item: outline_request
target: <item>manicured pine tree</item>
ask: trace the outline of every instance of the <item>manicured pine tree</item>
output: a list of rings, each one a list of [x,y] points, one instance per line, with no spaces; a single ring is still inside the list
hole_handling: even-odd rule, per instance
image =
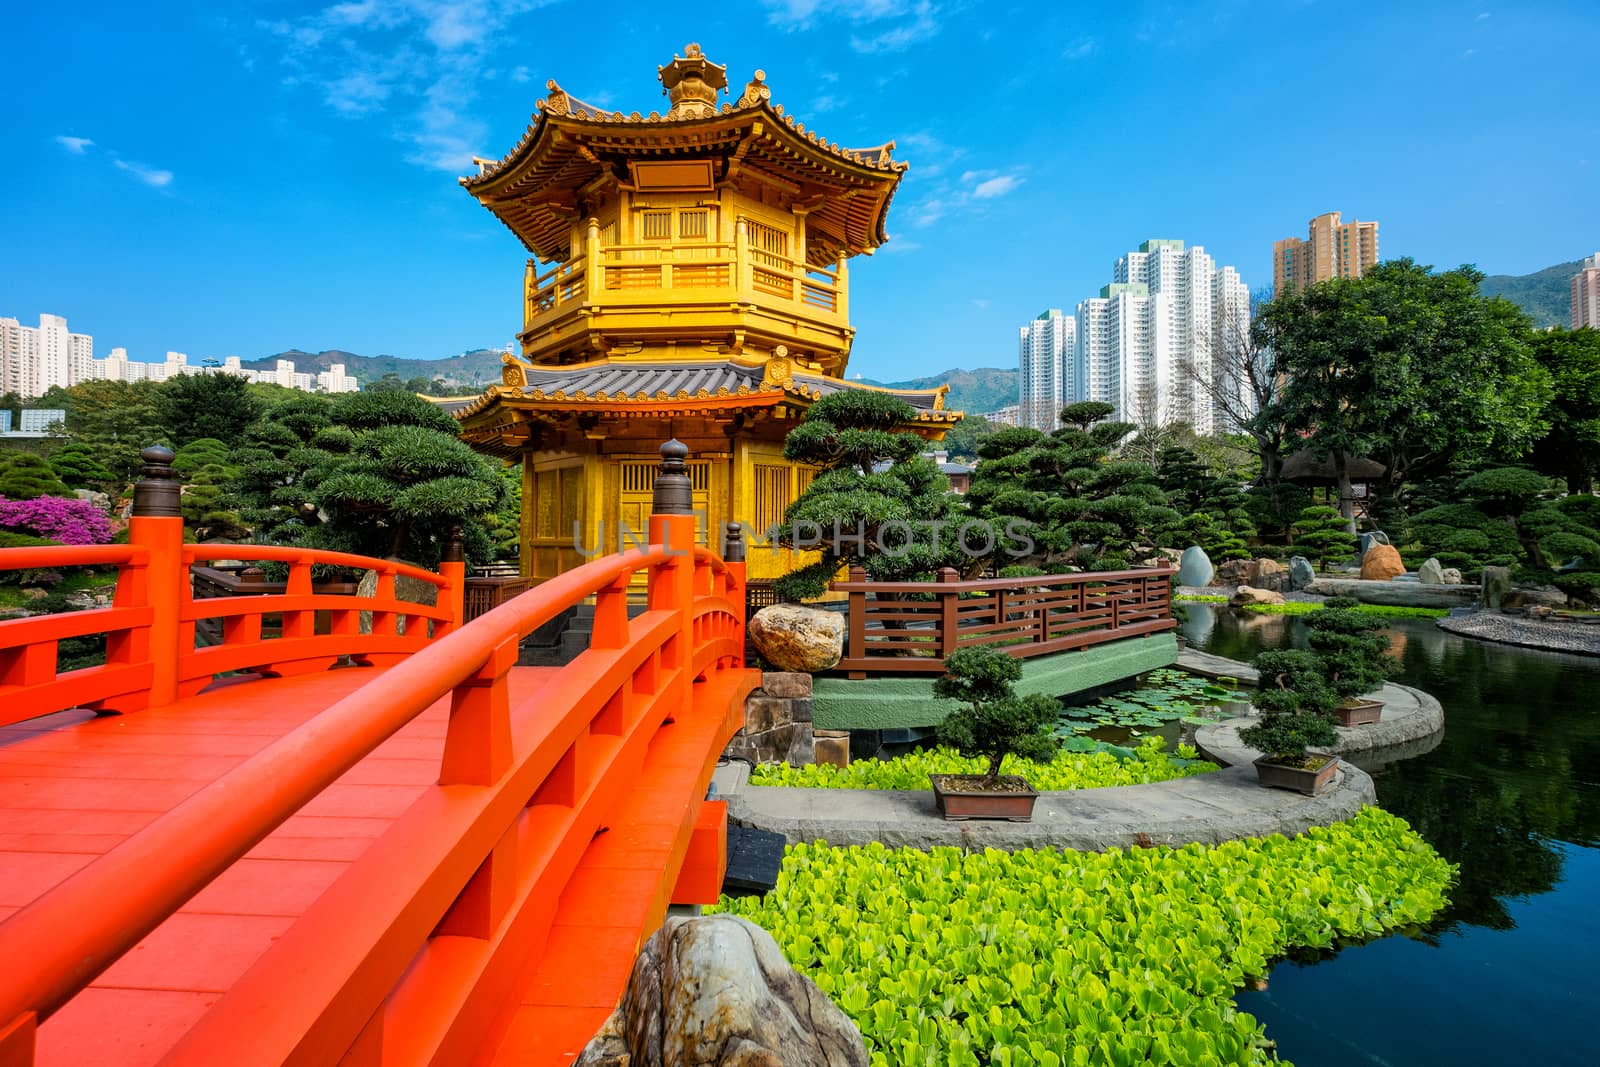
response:
[[[1294,524],[1292,545],[1300,553],[1317,562],[1318,569],[1325,569],[1327,561],[1332,558],[1343,558],[1354,554],[1357,547],[1356,537],[1348,532],[1347,523],[1335,507],[1324,505],[1315,505],[1301,511]]]

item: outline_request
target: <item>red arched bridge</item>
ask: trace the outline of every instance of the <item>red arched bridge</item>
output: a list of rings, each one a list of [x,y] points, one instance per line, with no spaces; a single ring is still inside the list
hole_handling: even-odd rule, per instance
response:
[[[669,904],[714,902],[725,865],[725,807],[704,799],[712,769],[760,676],[744,666],[744,566],[696,546],[681,444],[664,445],[647,545],[564,573],[463,626],[461,554],[449,551],[437,574],[392,562],[293,547],[185,545],[166,450],[148,450],[126,545],[3,549],[0,570],[116,567],[116,591],[109,607],[0,621],[0,1064],[196,1064],[569,1063],[619,1000],[639,944],[659,925]],[[590,596],[596,608],[591,647],[562,669],[516,666],[521,639]],[[190,568],[226,558],[287,564],[282,594],[195,599]],[[376,571],[374,598],[318,594],[311,583],[317,565]],[[104,664],[58,671],[59,641],[104,634]],[[401,577],[436,588],[433,607],[396,596]],[[648,607],[630,619],[629,580],[645,574]]]

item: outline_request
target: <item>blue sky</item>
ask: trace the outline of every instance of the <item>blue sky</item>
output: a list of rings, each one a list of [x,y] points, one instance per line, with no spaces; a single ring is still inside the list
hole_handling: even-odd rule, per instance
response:
[[[264,355],[292,347],[431,357],[506,343],[520,325],[521,246],[456,185],[472,154],[499,158],[518,140],[548,77],[579,97],[623,111],[665,109],[654,68],[696,40],[738,86],[761,67],[777,101],[830,140],[861,147],[893,138],[911,167],[889,216],[890,245],[852,263],[852,315],[859,332],[849,372],[894,379],[959,367],[1015,365],[1017,325],[1046,306],[1072,306],[1108,280],[1113,259],[1147,237],[1182,237],[1236,266],[1252,288],[1270,283],[1270,245],[1325,209],[1380,222],[1382,252],[1448,267],[1471,261],[1489,273],[1523,273],[1600,250],[1600,110],[1594,106],[1593,56],[1600,10],[1591,0],[1526,4],[1435,2],[1002,3],[929,0],[782,0],[702,6],[522,0],[360,0],[342,3],[13,4],[0,124],[0,315],[61,314],[95,336],[97,355],[122,344],[136,357]]]

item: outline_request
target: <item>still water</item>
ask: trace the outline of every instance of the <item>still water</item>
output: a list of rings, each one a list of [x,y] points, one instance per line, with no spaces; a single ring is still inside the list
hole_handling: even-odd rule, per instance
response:
[[[1461,868],[1450,906],[1424,929],[1344,949],[1331,957],[1282,962],[1271,971],[1267,990],[1239,994],[1238,1004],[1261,1019],[1283,1057],[1303,1067],[1324,1065],[1593,1064],[1600,1061],[1594,1032],[1600,999],[1600,659],[1537,652],[1456,637],[1425,620],[1394,620],[1392,647],[1405,666],[1397,680],[1435,694],[1446,710],[1445,734],[1408,759],[1358,760],[1374,776],[1380,805],[1404,818],[1438,851]],[[1237,615],[1220,606],[1187,603],[1183,632],[1194,647],[1244,661],[1260,648],[1303,642],[1303,626],[1288,617]]]

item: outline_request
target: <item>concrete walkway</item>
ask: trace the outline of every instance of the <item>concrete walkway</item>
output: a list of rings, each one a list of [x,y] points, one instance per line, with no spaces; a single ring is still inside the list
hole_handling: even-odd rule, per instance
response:
[[[1237,718],[1196,731],[1201,751],[1224,767],[1216,772],[1157,784],[1043,793],[1038,800],[1032,822],[947,821],[935,813],[932,791],[847,790],[749,786],[749,766],[738,762],[719,766],[713,778],[718,794],[730,801],[729,816],[735,823],[785,834],[790,843],[821,840],[840,845],[864,845],[875,841],[891,847],[953,846],[969,850],[989,847],[1008,850],[1051,846],[1087,850],[1150,845],[1210,844],[1277,833],[1293,836],[1313,826],[1343,821],[1376,800],[1372,778],[1345,759],[1333,784],[1317,797],[1260,787],[1252,761],[1260,754],[1238,742],[1237,730],[1255,720]],[[1433,697],[1416,689],[1390,684],[1381,692],[1386,704],[1380,724],[1340,730],[1338,750],[1370,764],[1368,757],[1432,747],[1443,727],[1443,709]],[[1245,664],[1187,649],[1178,665],[1189,672],[1256,682],[1256,673]]]

